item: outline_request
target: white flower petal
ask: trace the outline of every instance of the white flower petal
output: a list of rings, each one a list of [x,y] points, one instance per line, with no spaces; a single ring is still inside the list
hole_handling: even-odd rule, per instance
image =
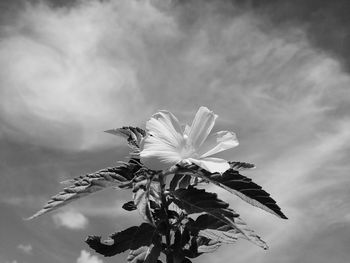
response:
[[[236,137],[235,133],[228,131],[221,131],[212,134],[208,136],[207,140],[204,142],[198,150],[198,154],[200,155],[200,158],[204,158],[215,154],[226,150],[230,149],[239,145],[239,143]]]
[[[223,173],[230,168],[230,166],[226,160],[218,158],[206,158],[200,159],[188,158],[187,160],[212,173],[213,173],[217,172],[222,174]]]
[[[184,130],[183,134],[187,136],[189,135],[191,128],[188,124],[185,124],[184,126]]]
[[[204,141],[208,136],[212,129],[215,123],[215,121],[218,116],[208,109],[209,108],[204,107],[200,107],[192,123],[188,136],[192,144],[195,149],[198,149]]]
[[[141,147],[142,151],[140,153],[141,161],[147,166],[152,169],[161,169],[161,167],[155,164],[162,163],[175,164],[181,160],[179,150],[183,144],[183,140],[184,141],[181,128],[177,119],[172,113],[165,111],[160,111],[152,116],[152,118],[148,121],[146,125],[147,135],[141,143]]]
[[[148,133],[164,141],[164,143],[171,145],[174,148],[178,148],[183,143],[183,139],[182,130],[178,121],[176,117],[172,113],[165,111],[160,111],[152,116],[150,120],[146,124],[146,129]]]
[[[172,146],[167,144],[162,140],[154,136],[148,135],[143,141],[141,145],[142,149],[143,149],[140,153],[141,160],[142,159],[155,157],[161,159],[168,163],[177,163],[181,158],[178,152],[174,150]]]
[[[174,150],[174,148],[169,145],[164,143],[163,141],[156,137],[148,135],[143,141],[141,145],[142,149],[143,149],[140,153],[140,158],[142,163],[147,167],[154,170],[162,170],[167,168],[174,164],[178,163],[181,159],[180,155]]]

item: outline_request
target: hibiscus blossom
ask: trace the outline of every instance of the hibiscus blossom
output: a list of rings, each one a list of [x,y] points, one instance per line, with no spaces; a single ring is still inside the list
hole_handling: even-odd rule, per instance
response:
[[[227,131],[222,131],[210,134],[213,127],[218,116],[205,107],[200,107],[193,121],[191,126],[186,125],[183,130],[177,118],[171,112],[165,111],[161,111],[153,115],[146,125],[147,135],[143,141],[142,146],[142,150],[140,154],[142,162],[152,169],[160,168],[159,163],[163,166],[171,166],[180,163],[193,163],[212,173],[216,172],[223,173],[230,167],[227,161],[223,159],[211,157],[210,156],[234,147],[239,144],[237,139],[235,133]]]

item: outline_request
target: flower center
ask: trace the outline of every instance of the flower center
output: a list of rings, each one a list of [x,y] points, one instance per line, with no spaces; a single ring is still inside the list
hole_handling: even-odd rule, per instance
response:
[[[191,157],[195,158],[198,157],[198,153],[197,155],[196,150],[193,146],[187,134],[184,134],[183,137],[183,142],[182,146],[180,150],[180,155],[182,159],[185,159]]]

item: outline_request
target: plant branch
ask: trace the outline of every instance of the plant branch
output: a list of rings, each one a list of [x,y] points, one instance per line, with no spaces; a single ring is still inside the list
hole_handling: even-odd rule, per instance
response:
[[[161,200],[162,204],[161,205],[165,215],[165,228],[166,226],[165,234],[167,250],[166,251],[166,262],[169,263],[173,263],[173,254],[171,250],[171,227],[169,222],[168,211],[168,204],[165,192],[165,183],[164,178],[168,173],[169,175],[169,171],[167,172],[163,172],[159,174],[159,178],[161,193]]]

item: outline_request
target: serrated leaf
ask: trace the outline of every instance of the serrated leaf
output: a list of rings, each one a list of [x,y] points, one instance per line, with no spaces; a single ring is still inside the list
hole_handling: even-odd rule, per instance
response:
[[[267,245],[254,231],[247,227],[243,220],[239,218],[237,213],[233,210],[228,208],[228,204],[225,202],[217,198],[217,195],[213,193],[207,193],[204,189],[189,188],[187,189],[179,189],[171,193],[175,197],[174,202],[180,207],[185,210],[188,214],[199,213],[205,212],[211,216],[235,229],[241,238],[244,238],[267,250]]]
[[[198,236],[207,238],[213,241],[211,245],[225,243],[230,244],[235,243],[240,236],[238,231],[230,225],[214,217],[207,214],[204,214],[199,216],[196,220],[191,226],[192,231],[198,232]]]
[[[255,165],[250,163],[243,162],[239,162],[229,161],[228,163],[230,164],[230,168],[237,171],[245,170],[250,169],[254,169],[255,167]]]
[[[202,178],[216,185],[221,187],[230,192],[235,194],[243,200],[252,205],[258,207],[279,217],[284,219],[288,219],[282,212],[280,208],[276,203],[274,199],[270,197],[270,194],[263,190],[262,187],[255,183],[250,179],[242,175],[236,170],[230,169],[222,174],[216,173],[211,173],[194,165],[190,165],[182,169],[188,169],[192,171]]]
[[[198,253],[211,253],[218,249],[223,243],[227,244],[231,244],[236,243],[237,239],[241,237],[239,232],[234,228],[228,224],[214,217],[207,214],[203,214],[198,217],[195,222],[191,224],[190,228],[194,235],[198,235],[198,241],[197,239],[198,247]]]
[[[128,142],[128,144],[133,151],[132,154],[139,156],[139,150],[142,139],[146,136],[146,132],[142,129],[137,127],[127,126],[124,127],[115,129],[108,130],[104,132],[108,133],[126,138]]]
[[[157,205],[160,201],[160,187],[159,182],[155,181],[151,181],[153,180],[151,178],[147,178],[135,184],[133,190],[134,193],[133,198],[134,203],[143,219],[147,222],[154,224],[154,220],[152,214],[150,205],[151,201],[154,205]]]
[[[217,194],[213,193],[208,193],[203,189],[189,188],[187,189],[178,189],[172,192],[172,195],[177,198],[174,201],[179,207],[183,209],[189,214],[206,212],[214,215],[219,214],[217,215],[226,214],[232,214],[233,210],[227,209],[229,204],[217,198]]]
[[[239,237],[239,235],[236,230],[230,231],[223,231],[212,229],[207,229],[199,231],[199,236],[207,238],[217,242],[220,243],[232,244],[236,242]]]
[[[150,246],[151,244],[155,244],[159,243],[159,236],[155,227],[146,223],[144,223],[139,226],[131,227],[123,231],[114,234],[109,237],[113,241],[112,245],[108,240],[103,242],[102,242],[100,236],[89,236],[85,242],[93,249],[98,253],[102,254],[106,257],[110,257],[123,252],[130,249],[133,250],[137,250],[141,248]]]
[[[70,180],[71,185],[63,189],[63,191],[56,195],[51,198],[43,208],[32,216],[27,219],[30,220],[44,214],[66,205],[71,202],[78,199],[82,198],[92,193],[102,190],[106,188],[115,186],[122,185],[129,182],[133,178],[135,170],[139,169],[139,165],[134,163],[130,161],[129,163],[125,163],[119,166],[110,168],[106,168],[93,173],[81,176]]]
[[[221,220],[219,220],[215,217],[208,214],[201,214],[195,221],[189,225],[189,227],[191,231],[194,235],[197,235],[199,231],[207,229],[210,229],[224,231],[228,231],[234,228],[225,222]],[[238,214],[237,216],[234,217],[238,217]]]
[[[129,249],[133,240],[131,237],[133,237],[139,229],[139,227],[135,226],[129,228],[125,230],[114,234],[110,236],[111,240],[113,240],[113,244],[107,244],[110,243],[105,241],[103,242],[101,241],[101,237],[99,236],[89,236],[85,242],[94,250],[98,253],[103,255],[106,257],[110,257],[123,252]]]

